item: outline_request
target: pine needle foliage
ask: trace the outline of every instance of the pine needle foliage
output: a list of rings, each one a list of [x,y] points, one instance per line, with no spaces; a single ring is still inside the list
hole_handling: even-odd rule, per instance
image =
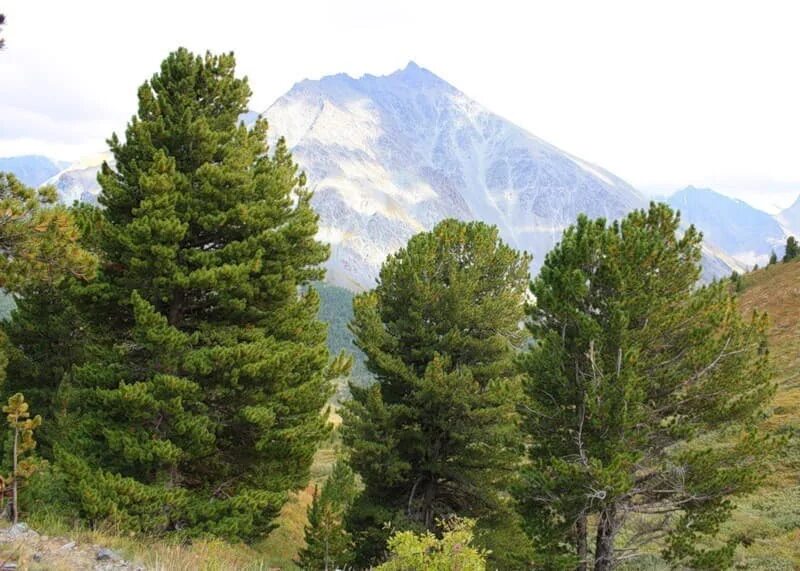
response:
[[[500,241],[497,229],[482,223],[445,220],[429,232],[419,234],[383,264],[377,288],[355,297],[352,329],[358,346],[366,356],[366,366],[378,381],[369,388],[350,387],[354,398],[345,405],[343,437],[351,452],[351,464],[364,481],[365,490],[349,514],[349,525],[359,546],[359,565],[374,564],[382,559],[388,532],[385,523],[392,522],[396,529],[437,530],[436,521],[455,515],[479,517],[495,513],[503,507],[502,493],[522,453],[517,406],[521,392],[513,361],[517,350],[525,343],[526,333],[521,327],[530,259]]]
[[[667,533],[665,556],[674,564],[706,569],[729,569],[733,544],[717,545],[712,539],[731,511],[731,498],[755,489],[763,474],[769,442],[754,428],[773,392],[767,358],[764,315],[754,314],[750,320],[741,318],[733,292],[724,282],[698,287],[702,236],[692,227],[679,234],[679,216],[662,204],[652,204],[648,210],[636,211],[614,224],[582,217],[566,231],[560,244],[550,252],[531,289],[535,302],[530,307],[528,325],[535,340],[520,362],[525,373],[526,427],[531,443],[518,500],[538,550],[548,565],[604,570],[635,553],[639,544],[617,545],[622,526],[636,517],[648,522],[647,531],[635,539],[642,542]]]
[[[324,483],[321,490],[315,486],[313,500],[307,511],[308,523],[305,528],[305,547],[299,552],[298,563],[301,569],[308,571],[329,571],[346,568],[353,560],[353,542],[350,534],[345,527],[345,515],[352,505],[358,493],[358,486],[354,473],[342,459],[334,464],[330,475]]]
[[[325,325],[316,318],[320,299],[308,283],[321,279],[329,248],[315,239],[318,223],[304,179],[282,139],[268,150],[266,121],[259,118],[250,129],[240,121],[251,93],[246,79],[236,77],[233,54],[197,56],[181,48],[164,59],[160,71],[138,89],[138,112],[128,125],[124,139],[114,134],[109,141],[115,165],[104,164],[99,177],[102,221],[98,222],[96,241],[103,263],[97,280],[80,291],[79,301],[92,330],[92,345],[83,361],[73,365],[63,391],[67,405],[55,454],[69,478],[84,517],[96,523],[108,518],[122,527],[157,533],[176,532],[253,540],[269,532],[289,493],[307,485],[313,453],[330,431],[324,408],[331,392],[330,378],[346,367],[346,358],[337,359],[329,370]]]

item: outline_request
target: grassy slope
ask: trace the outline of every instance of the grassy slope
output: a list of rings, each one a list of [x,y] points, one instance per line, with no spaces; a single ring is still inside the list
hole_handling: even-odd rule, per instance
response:
[[[788,437],[788,443],[774,463],[774,472],[769,476],[765,487],[756,494],[737,502],[738,508],[731,523],[726,526],[726,531],[744,538],[749,545],[737,550],[737,567],[752,569],[800,569],[800,260],[787,263],[774,265],[751,273],[744,277],[744,289],[740,297],[740,305],[743,312],[748,314],[755,310],[767,312],[770,320],[769,339],[770,352],[775,381],[778,387],[773,403],[771,416],[764,425],[774,432]]]

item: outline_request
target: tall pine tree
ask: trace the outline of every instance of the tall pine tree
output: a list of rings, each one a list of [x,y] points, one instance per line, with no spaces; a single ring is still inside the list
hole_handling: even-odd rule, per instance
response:
[[[480,223],[445,220],[431,231],[415,235],[405,248],[385,260],[376,289],[355,297],[352,331],[378,383],[369,388],[351,387],[353,400],[345,405],[343,438],[351,450],[351,464],[363,479],[365,490],[348,517],[358,546],[359,564],[373,564],[382,558],[388,533],[384,523],[393,521],[396,527],[436,530],[438,520],[454,515],[490,516],[504,509],[501,494],[521,453],[516,407],[519,386],[514,367],[514,355],[527,336],[521,327],[530,259],[501,242],[496,228]]]
[[[103,263],[99,278],[80,293],[80,301],[94,332],[90,356],[72,368],[67,389],[68,409],[56,455],[68,475],[84,516],[94,521],[109,517],[130,528],[159,532],[180,529],[250,540],[268,532],[288,493],[306,485],[313,453],[329,430],[324,410],[330,391],[325,325],[317,320],[319,297],[307,284],[322,277],[329,248],[315,240],[318,219],[310,204],[311,196],[283,140],[270,152],[266,147],[267,123],[260,118],[251,129],[239,122],[251,94],[246,79],[236,78],[233,54],[197,56],[181,48],[165,59],[159,72],[138,90],[138,111],[127,127],[124,140],[113,134],[109,142],[116,166],[103,165],[99,179],[103,221],[98,238]]]
[[[679,217],[666,206],[653,204],[648,211],[635,211],[618,224],[582,217],[566,231],[560,244],[548,256],[531,289],[536,301],[529,311],[529,326],[535,340],[522,361],[528,400],[526,422],[531,444],[518,501],[546,566],[604,570],[616,567],[620,556],[635,553],[637,544],[626,545],[623,553],[616,551],[619,531],[626,522],[638,517],[648,524],[633,538],[641,540],[669,531],[665,555],[674,563],[705,569],[724,569],[729,567],[733,543],[715,545],[711,540],[731,510],[730,497],[752,490],[759,480],[765,449],[763,440],[753,432],[753,424],[772,393],[765,347],[765,317],[742,319],[727,286],[721,282],[698,288],[702,236],[691,227],[679,237]],[[728,430],[715,441],[709,437],[717,429]]]

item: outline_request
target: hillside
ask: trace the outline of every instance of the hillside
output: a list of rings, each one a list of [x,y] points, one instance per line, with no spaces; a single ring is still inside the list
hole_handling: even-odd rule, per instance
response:
[[[353,316],[352,302],[354,295],[350,290],[323,282],[314,285],[320,296],[321,300],[319,318],[328,324],[328,348],[333,356],[344,350],[354,356],[353,368],[351,372],[351,380],[359,384],[369,383],[371,377],[364,364],[365,356],[353,343],[353,334],[348,330],[348,325]]]
[[[800,564],[800,514],[797,510],[800,498],[800,260],[770,266],[746,275],[740,302],[742,312],[767,311],[770,321],[769,340],[775,381],[778,386],[771,417],[764,424],[775,433],[786,437],[789,441],[775,462],[774,471],[769,477],[766,486],[753,496],[741,501],[733,522],[727,526],[729,532],[740,536],[749,546],[738,550],[737,559],[744,569],[799,569]]]

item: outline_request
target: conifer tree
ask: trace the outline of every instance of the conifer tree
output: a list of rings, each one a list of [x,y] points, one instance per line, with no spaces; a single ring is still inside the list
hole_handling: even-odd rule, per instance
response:
[[[315,487],[313,500],[307,511],[308,523],[305,528],[305,538],[306,546],[299,552],[298,563],[301,569],[309,571],[331,571],[345,567],[352,561],[352,538],[345,528],[344,517],[354,501],[358,491],[354,473],[342,460],[335,462],[330,475],[323,485],[321,491]]]
[[[800,246],[794,236],[789,236],[787,239],[785,249],[785,253],[783,258],[783,262],[786,262],[796,258],[800,255]]]
[[[358,564],[373,564],[382,559],[388,532],[384,524],[392,521],[396,529],[415,527],[435,531],[437,519],[453,515],[482,516],[494,514],[502,508],[501,493],[521,452],[516,410],[519,384],[515,374],[514,355],[527,337],[521,327],[530,258],[509,248],[498,237],[498,230],[482,223],[445,220],[429,232],[419,234],[383,264],[376,289],[355,297],[352,327],[356,345],[366,354],[366,366],[378,380],[371,388],[350,387],[354,398],[345,407],[343,437],[351,452],[351,464],[363,479],[365,490],[347,517],[358,547]]]
[[[35,189],[25,186],[12,174],[0,173],[0,243],[0,288],[13,295],[25,297],[34,290],[59,288],[65,280],[85,280],[94,277],[97,259],[82,247],[79,241],[79,232],[72,214],[65,208],[56,204],[57,197],[55,189],[50,186]],[[2,393],[9,396],[15,392],[7,387],[20,388],[24,386],[16,377],[6,380],[6,366],[8,362],[10,348],[13,357],[13,347],[8,344],[4,330],[0,334],[0,381],[5,381]]]
[[[259,118],[251,129],[239,121],[251,94],[246,79],[236,78],[233,54],[197,56],[181,48],[168,56],[157,73],[138,90],[138,111],[127,127],[124,141],[114,134],[109,141],[116,166],[103,165],[100,175],[102,216],[97,242],[104,263],[97,280],[81,290],[78,300],[93,330],[90,357],[72,367],[68,381],[68,411],[56,452],[88,519],[112,518],[124,526],[158,532],[177,530],[250,540],[267,533],[289,493],[306,485],[313,453],[330,430],[323,410],[331,390],[325,341],[325,325],[317,320],[318,296],[307,284],[322,277],[329,248],[315,240],[318,219],[310,204],[311,197],[283,139],[271,151],[266,147],[267,123]]]
[[[38,434],[41,455],[51,460],[51,431],[55,430],[56,424],[53,420],[64,405],[57,397],[59,386],[72,365],[82,362],[88,346],[89,329],[83,314],[74,299],[85,281],[68,272],[58,281],[36,279],[28,280],[16,290],[16,305],[9,319],[0,325],[8,340],[8,357],[7,378],[0,391],[4,399],[23,390],[28,403],[43,415],[45,422]],[[97,252],[96,241],[96,230],[91,227],[100,214],[99,208],[85,204],[80,204],[69,208],[67,212],[79,234],[77,243],[83,253],[94,258]]]
[[[23,390],[29,404],[43,415],[45,422],[37,434],[40,455],[52,460],[52,443],[58,432],[55,417],[63,411],[63,400],[59,396],[59,386],[73,364],[81,363],[89,345],[89,330],[81,310],[77,307],[74,297],[85,281],[68,271],[58,280],[29,279],[16,290],[15,305],[9,320],[2,322],[2,330],[7,337],[8,361],[6,380],[0,390],[3,399]],[[68,214],[79,234],[77,245],[93,259],[96,252],[96,230],[91,226],[100,214],[99,209],[87,204],[79,204],[68,209]]]
[[[59,285],[37,284],[25,288],[12,313],[9,321],[2,324],[3,331],[7,337],[8,362],[6,380],[0,389],[0,395],[5,399],[17,392],[24,391],[28,401],[34,409],[40,412],[46,421],[39,433],[40,453],[45,458],[52,459],[52,444],[59,432],[55,419],[64,408],[58,397],[60,384],[73,364],[82,360],[88,341],[82,315],[70,298],[68,290],[75,286],[71,279]]]
[[[742,275],[735,270],[731,272],[730,280],[734,287],[734,291],[738,293],[742,291],[744,286]]]
[[[777,255],[774,250],[771,253],[769,260],[768,265],[773,265],[777,263]]]
[[[651,205],[648,211],[636,211],[614,224],[581,216],[547,258],[531,289],[536,301],[529,310],[529,327],[535,340],[521,361],[525,375],[527,432],[530,436],[529,463],[523,470],[523,484],[517,498],[546,567],[609,570],[618,564],[617,537],[622,525],[631,517],[648,517],[648,529],[657,534],[669,531],[664,554],[673,564],[705,569],[729,569],[734,543],[709,543],[733,508],[729,498],[753,490],[760,478],[767,446],[752,426],[772,393],[765,347],[765,316],[744,320],[724,282],[697,288],[702,237],[692,226],[678,238],[679,217],[665,205]],[[715,430],[728,430],[715,442],[709,439]],[[625,556],[636,552],[636,544],[626,546]],[[590,533],[594,534],[594,550],[590,546]]]

